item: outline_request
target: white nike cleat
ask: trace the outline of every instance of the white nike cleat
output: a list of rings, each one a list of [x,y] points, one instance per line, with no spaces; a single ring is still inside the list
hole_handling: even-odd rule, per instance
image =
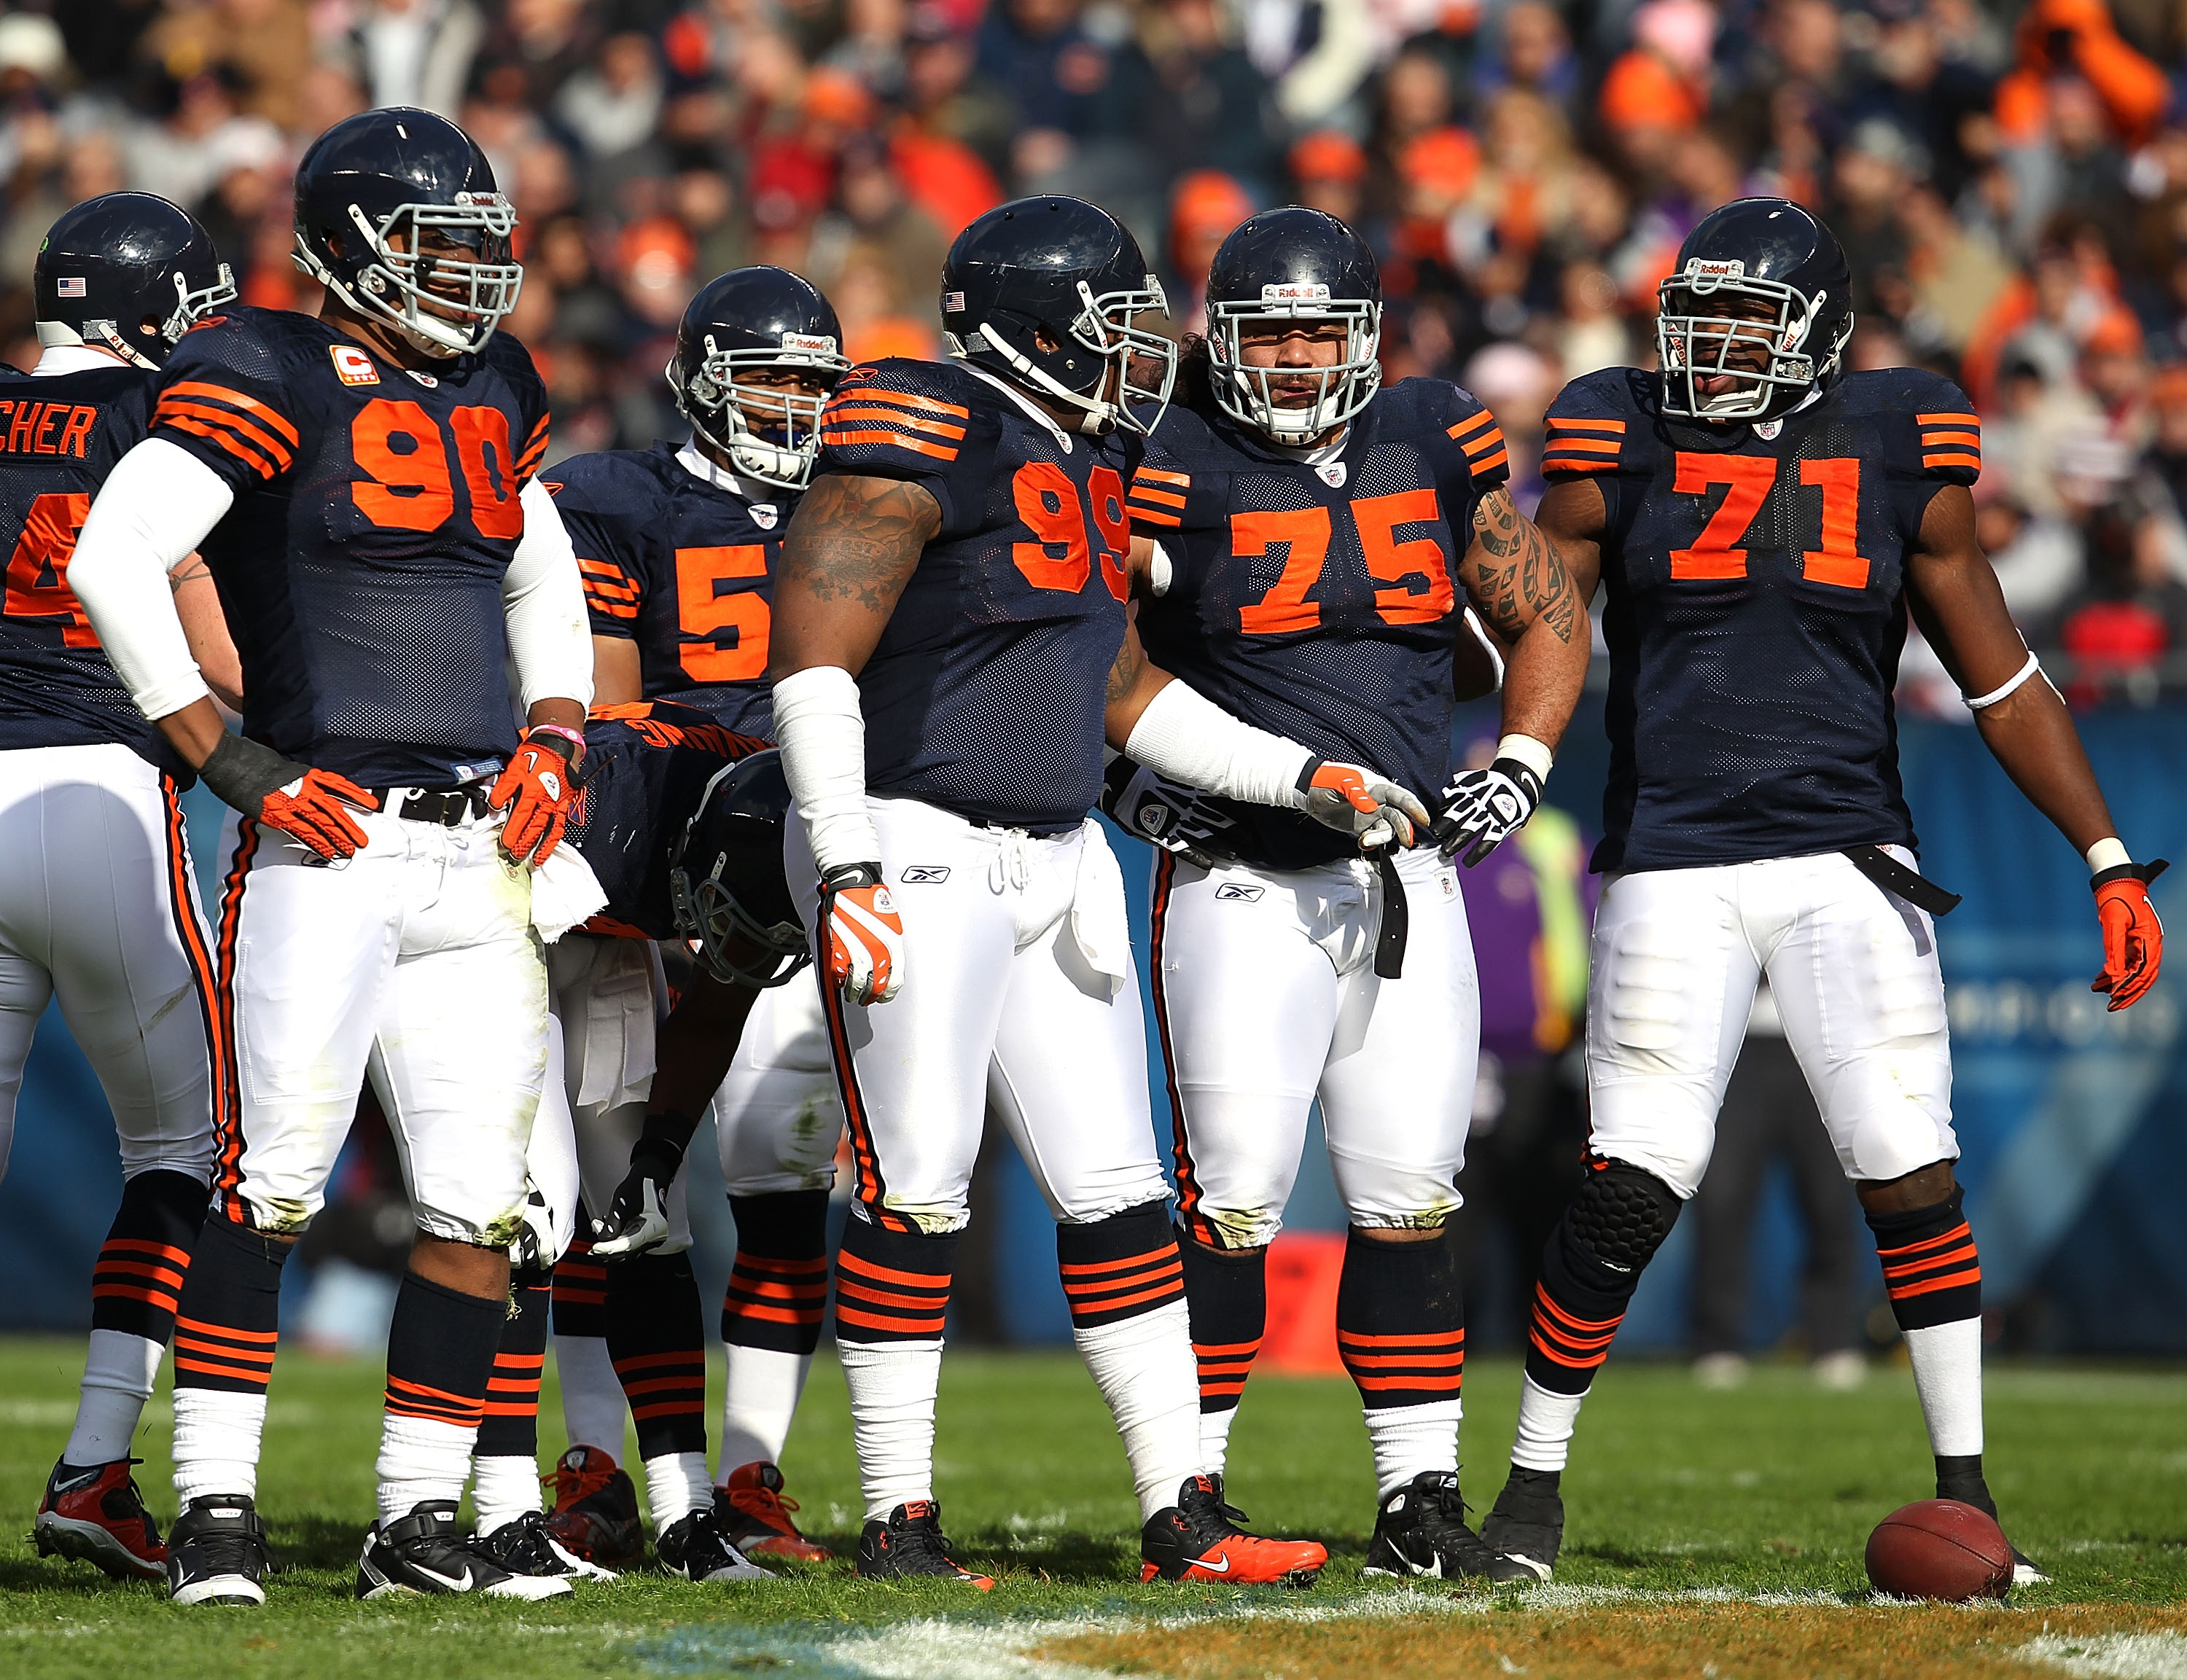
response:
[[[368,1532],[360,1560],[356,1589],[357,1599],[367,1600],[396,1595],[436,1596],[475,1593],[489,1596],[531,1600],[568,1594],[572,1590],[566,1576],[514,1575],[490,1559],[457,1522],[455,1501],[427,1501],[391,1524],[375,1524]]]

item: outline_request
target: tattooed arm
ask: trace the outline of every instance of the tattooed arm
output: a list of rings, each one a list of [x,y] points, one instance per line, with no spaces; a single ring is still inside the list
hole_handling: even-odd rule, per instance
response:
[[[773,596],[769,681],[777,683],[796,672],[817,666],[835,666],[855,675],[869,658],[928,541],[941,526],[941,509],[933,495],[919,485],[886,478],[834,473],[819,478],[802,499],[784,534],[783,556]]]
[[[1592,638],[1586,610],[1556,542],[1519,513],[1501,486],[1480,500],[1474,520],[1474,539],[1461,564],[1459,577],[1484,624],[1509,650],[1503,686],[1502,728],[1505,735],[1521,734],[1555,749],[1576,706],[1588,662]]]

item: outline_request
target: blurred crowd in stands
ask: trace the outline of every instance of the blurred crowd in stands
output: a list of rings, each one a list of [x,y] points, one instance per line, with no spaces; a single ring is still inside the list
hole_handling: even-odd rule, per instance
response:
[[[674,428],[660,373],[680,307],[701,279],[745,261],[779,261],[822,284],[841,312],[852,357],[937,354],[936,271],[950,236],[1006,196],[1053,189],[1096,198],[1124,216],[1161,267],[1180,330],[1197,326],[1199,284],[1223,235],[1257,206],[1304,201],[1353,222],[1383,257],[1388,372],[1458,378],[1497,409],[1527,500],[1540,412],[1565,379],[1605,365],[1651,359],[1653,292],[1684,231],[1708,208],[1745,193],[1784,194],[1823,211],[1853,262],[1857,368],[1918,362],[1958,377],[1986,419],[1981,526],[2016,616],[2083,698],[2150,699],[2187,669],[2187,5],[2169,0],[33,0],[0,16],[0,342],[28,357],[28,270],[42,229],[70,202],[123,184],[161,192],[200,214],[256,304],[311,306],[289,260],[288,174],[303,143],[366,104],[420,104],[456,117],[481,141],[520,211],[527,280],[513,328],[538,355],[553,391],[556,454],[644,442]],[[1948,714],[1953,685],[1918,649],[1908,664],[1908,698]]]

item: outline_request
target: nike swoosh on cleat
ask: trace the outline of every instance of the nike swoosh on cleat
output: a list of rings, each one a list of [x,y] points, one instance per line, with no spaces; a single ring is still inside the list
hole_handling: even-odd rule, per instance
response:
[[[1546,1581],[1551,1578],[1552,1568],[1521,1554],[1505,1554],[1510,1561],[1518,1564],[1534,1573],[1538,1580]]]
[[[467,1567],[459,1577],[445,1575],[420,1565],[413,1564],[410,1566],[419,1575],[440,1584],[453,1593],[471,1591],[473,1582],[472,1571]]]
[[[1230,1571],[1231,1565],[1226,1551],[1223,1554],[1219,1561],[1212,1561],[1204,1557],[1195,1560],[1193,1567],[1203,1568],[1215,1573],[1225,1574]]]

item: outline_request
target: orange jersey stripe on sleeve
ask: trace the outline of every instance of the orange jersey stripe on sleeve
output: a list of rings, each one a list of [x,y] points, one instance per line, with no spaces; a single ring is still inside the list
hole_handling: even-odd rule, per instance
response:
[[[957,459],[960,451],[954,446],[929,441],[901,431],[873,430],[823,430],[823,444],[837,447],[874,444],[893,446],[948,462]]]

